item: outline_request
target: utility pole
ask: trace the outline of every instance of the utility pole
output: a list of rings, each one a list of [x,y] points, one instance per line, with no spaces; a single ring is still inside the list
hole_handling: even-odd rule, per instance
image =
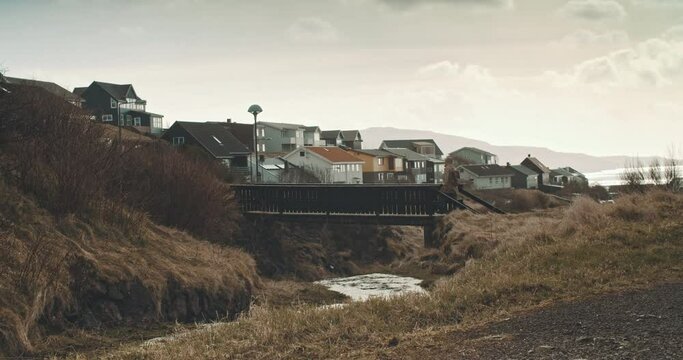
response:
[[[258,114],[262,112],[262,108],[258,105],[254,104],[254,105],[250,106],[248,110],[249,113],[253,114],[254,118],[253,144],[255,155],[255,182],[252,178],[252,183],[256,182],[256,183],[260,182],[259,175],[259,160],[258,156],[257,125],[257,118]]]

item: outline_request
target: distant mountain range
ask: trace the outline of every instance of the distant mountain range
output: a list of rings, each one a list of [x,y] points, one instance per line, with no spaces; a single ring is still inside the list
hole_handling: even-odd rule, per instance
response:
[[[383,140],[408,139],[434,139],[444,153],[449,153],[463,147],[475,147],[498,155],[500,164],[503,165],[508,162],[512,164],[519,164],[529,153],[551,168],[570,166],[585,173],[622,168],[631,157],[627,156],[592,156],[587,154],[558,152],[547,148],[527,146],[496,146],[483,141],[429,131],[402,129],[387,127],[373,127],[361,131],[364,148],[377,148]],[[647,165],[653,157],[641,157],[642,161]]]

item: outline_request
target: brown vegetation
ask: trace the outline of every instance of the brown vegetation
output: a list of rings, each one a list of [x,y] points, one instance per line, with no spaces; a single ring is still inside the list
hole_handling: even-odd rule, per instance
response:
[[[614,204],[601,205],[589,199],[580,199],[567,208],[522,215],[476,215],[454,214],[449,216],[450,230],[447,226],[442,229],[444,238],[443,255],[452,261],[461,263],[462,269],[449,279],[437,283],[429,296],[406,296],[389,300],[377,299],[362,303],[353,303],[343,308],[321,310],[313,307],[279,308],[257,307],[236,324],[213,327],[210,332],[189,334],[169,343],[146,347],[126,346],[108,357],[113,359],[152,358],[193,358],[200,354],[205,358],[219,358],[229,353],[233,358],[300,358],[379,357],[384,350],[404,338],[418,338],[444,326],[468,327],[485,321],[507,317],[510,313],[563,299],[572,299],[629,288],[645,287],[655,283],[683,280],[683,269],[680,264],[683,253],[683,196],[661,192],[624,196]]]
[[[498,208],[504,211],[514,213],[526,212],[536,210],[541,210],[563,206],[567,203],[538,190],[516,189],[500,189],[498,190],[477,191],[476,195],[487,201]]]

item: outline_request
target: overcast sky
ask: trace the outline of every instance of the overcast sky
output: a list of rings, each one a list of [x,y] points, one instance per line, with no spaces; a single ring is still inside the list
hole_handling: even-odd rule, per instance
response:
[[[0,66],[11,76],[53,81],[67,88],[89,85],[93,80],[133,84],[139,95],[148,101],[148,111],[164,114],[167,127],[175,120],[251,120],[246,110],[254,102],[265,108],[261,120],[320,125],[324,129],[343,129],[382,126],[425,129],[483,140],[498,145],[531,145],[601,155],[619,154],[634,155],[664,154],[670,144],[683,145],[683,0],[252,0],[248,1],[188,0],[0,0]]]

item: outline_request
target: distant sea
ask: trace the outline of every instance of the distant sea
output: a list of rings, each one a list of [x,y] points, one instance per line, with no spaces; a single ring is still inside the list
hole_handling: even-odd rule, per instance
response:
[[[626,168],[619,168],[617,169],[605,170],[597,172],[589,173],[585,174],[591,185],[599,185],[607,187],[611,186],[622,185],[621,174],[623,174]],[[677,168],[680,177],[683,175],[683,165],[677,166]],[[644,171],[647,183],[648,174],[650,169],[649,167],[644,167]]]

